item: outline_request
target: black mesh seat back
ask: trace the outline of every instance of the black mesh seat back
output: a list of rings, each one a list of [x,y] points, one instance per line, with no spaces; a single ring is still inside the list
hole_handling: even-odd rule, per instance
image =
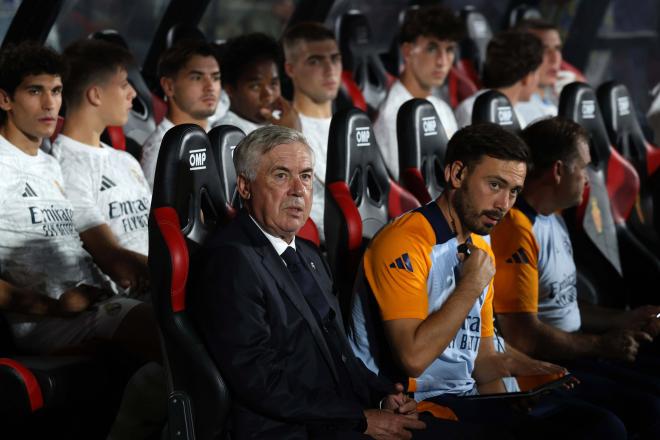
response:
[[[505,95],[495,90],[488,90],[477,97],[473,104],[472,123],[479,123],[488,122],[497,124],[508,130],[516,133],[520,132],[521,127],[513,106]]]
[[[655,172],[656,176],[649,176],[649,155],[660,154],[660,152],[648,145],[643,133],[636,115],[636,110],[626,86],[614,81],[610,81],[601,85],[596,92],[609,138],[617,151],[634,166],[640,180],[640,193],[630,217],[630,222],[637,235],[646,243],[656,248],[660,245],[659,233],[660,225],[656,226],[654,203],[660,202],[660,187],[653,183],[660,177],[660,173]]]
[[[647,162],[644,136],[636,116],[632,101],[626,86],[615,81],[611,81],[601,85],[597,91],[598,100],[610,141],[619,152],[635,166],[637,172],[642,180],[647,177]]]
[[[559,115],[576,122],[583,126],[590,133],[590,148],[591,160],[594,167],[603,171],[607,180],[608,163],[610,156],[610,143],[597,100],[594,91],[589,85],[583,83],[575,82],[565,86],[561,93],[558,113]]]
[[[232,158],[234,150],[238,144],[246,135],[239,128],[228,125],[223,125],[213,128],[208,134],[212,148],[217,170],[219,174],[222,193],[226,201],[225,210],[222,214],[228,221],[234,217],[240,207],[240,198],[237,191],[237,178],[235,169]]]
[[[135,143],[141,147],[149,135],[155,130],[156,126],[153,107],[152,94],[143,77],[138,64],[131,64],[128,68],[128,81],[132,85],[136,92],[129,115],[129,119],[123,127],[125,136],[135,141]],[[91,34],[90,38],[102,40],[115,44],[120,45],[129,50],[129,48],[126,42],[120,34],[114,30],[102,30]]]
[[[326,185],[333,182],[345,182],[348,186],[353,200],[361,216],[363,237],[369,239],[388,222],[389,177],[374,136],[370,120],[366,114],[356,109],[351,109],[334,114],[330,127],[326,176]]]
[[[371,40],[371,31],[365,15],[356,10],[350,10],[339,17],[336,26],[336,33],[342,57],[343,70],[352,72],[355,82],[358,86],[371,110],[375,111],[386,96],[389,84],[388,75],[384,66],[379,57]]]
[[[202,244],[207,236],[216,229],[218,223],[220,208],[226,204],[225,194],[222,189],[211,145],[206,133],[196,124],[182,124],[174,127],[167,132],[162,141],[156,169],[154,189],[152,201],[152,209],[168,205],[177,211],[184,236],[194,245]]]
[[[204,130],[193,124],[183,124],[170,129],[163,138],[156,169],[149,228],[149,265],[151,278],[152,300],[161,331],[165,353],[166,367],[170,379],[169,428],[171,432],[195,432],[196,438],[215,438],[222,432],[224,420],[229,407],[229,395],[224,383],[187,313],[186,305],[194,296],[188,276],[190,258],[219,224],[218,212],[225,203],[210,142]]]
[[[465,25],[467,37],[460,43],[460,50],[461,58],[470,60],[477,72],[481,72],[486,56],[486,51],[488,44],[492,38],[493,34],[490,26],[484,15],[471,6],[466,6],[461,10],[460,15]]]
[[[448,140],[443,126],[432,104],[428,100],[415,98],[408,101],[400,107],[397,118],[397,132],[400,176],[408,175],[409,170],[419,170],[424,180],[424,184],[431,198],[435,198],[442,192],[444,185],[444,163]]]

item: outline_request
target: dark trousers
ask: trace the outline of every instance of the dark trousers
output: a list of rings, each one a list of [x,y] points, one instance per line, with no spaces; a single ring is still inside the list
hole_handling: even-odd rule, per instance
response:
[[[560,392],[607,409],[617,415],[624,423],[631,437],[640,438],[656,439],[660,438],[660,394],[658,394],[658,379],[644,374],[635,368],[619,363],[583,360],[565,363],[565,366],[582,382],[573,390]]]
[[[511,432],[506,429],[497,428],[493,430],[484,425],[438,419],[427,413],[422,413],[419,418],[426,423],[426,430],[411,430],[414,440],[477,440],[481,439],[498,440],[515,439]],[[338,432],[324,436],[314,436],[312,440],[364,440],[371,439],[371,437],[355,432]]]
[[[520,401],[514,398],[496,399],[466,399],[450,396],[440,396],[428,400],[449,407],[455,412],[461,422],[486,427],[489,432],[511,433],[515,438],[526,439],[593,439],[627,439],[626,429],[620,419],[612,413],[589,403],[560,394],[552,391],[549,395],[540,396],[536,404],[528,404],[532,408],[529,412],[523,409]],[[498,433],[484,438],[499,438]]]

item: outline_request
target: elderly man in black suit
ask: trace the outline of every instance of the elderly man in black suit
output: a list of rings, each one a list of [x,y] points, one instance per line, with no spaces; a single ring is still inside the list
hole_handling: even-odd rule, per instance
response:
[[[233,438],[322,439],[368,438],[387,439],[436,437],[441,431],[444,438],[469,436],[463,424],[418,416],[415,401],[405,395],[400,384],[393,385],[374,375],[354,356],[346,340],[328,266],[316,247],[295,235],[308,219],[312,202],[313,154],[302,134],[284,127],[268,126],[252,132],[235,149],[234,158],[238,179],[238,190],[246,209],[228,226],[213,236],[199,257],[194,275],[200,294],[192,307],[200,331],[232,394],[233,402],[230,424]]]

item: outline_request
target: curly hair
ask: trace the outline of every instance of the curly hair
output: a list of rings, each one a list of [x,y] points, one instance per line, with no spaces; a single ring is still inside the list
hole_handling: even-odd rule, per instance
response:
[[[4,90],[9,96],[13,98],[17,88],[27,76],[44,74],[57,75],[61,77],[65,76],[66,72],[66,65],[63,57],[52,49],[35,42],[26,41],[16,45],[9,45],[0,52],[0,89]],[[4,124],[7,116],[5,111],[0,109],[0,125]]]
[[[417,9],[412,9],[408,11],[401,27],[399,38],[400,43],[413,42],[420,36],[433,37],[439,40],[459,41],[465,36],[465,28],[463,22],[454,14],[452,10],[442,6],[425,6]]]

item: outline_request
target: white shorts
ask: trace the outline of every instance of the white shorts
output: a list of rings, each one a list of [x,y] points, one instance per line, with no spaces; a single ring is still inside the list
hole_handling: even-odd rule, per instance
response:
[[[129,298],[118,296],[114,296],[108,299],[98,302],[85,311],[70,318],[57,318],[49,317],[41,318],[17,319],[15,314],[11,319],[15,342],[18,349],[25,352],[39,354],[45,354],[65,348],[76,346],[93,339],[111,339],[120,324],[130,310],[144,302]]]

